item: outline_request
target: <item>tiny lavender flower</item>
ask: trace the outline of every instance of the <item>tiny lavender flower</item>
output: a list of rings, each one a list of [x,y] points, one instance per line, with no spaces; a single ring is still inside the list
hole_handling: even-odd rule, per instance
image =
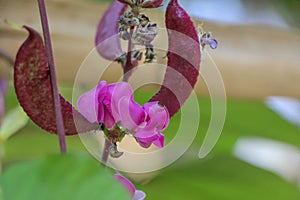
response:
[[[199,33],[201,34],[200,39],[200,43],[203,49],[205,45],[209,45],[211,49],[216,49],[218,46],[218,41],[214,38],[211,37],[211,33],[210,32],[207,32],[203,33]]]
[[[106,137],[115,145],[116,143],[121,141],[125,134],[133,135],[137,141],[142,147],[146,148],[153,144],[161,148],[164,146],[164,135],[160,133],[168,126],[169,120],[169,114],[166,108],[159,105],[158,102],[151,102],[147,103],[143,106],[141,106],[134,101],[132,87],[126,82],[120,82],[113,84],[108,84],[104,81],[101,81],[96,87],[82,95],[78,101],[78,106],[79,110],[86,119],[92,123],[96,122],[101,124]]]
[[[126,178],[123,176],[119,174],[115,174],[114,177],[117,180],[121,183],[130,194],[132,198],[132,200],[145,200],[143,199],[147,196],[146,195],[143,191],[139,190],[136,190],[134,185]]]

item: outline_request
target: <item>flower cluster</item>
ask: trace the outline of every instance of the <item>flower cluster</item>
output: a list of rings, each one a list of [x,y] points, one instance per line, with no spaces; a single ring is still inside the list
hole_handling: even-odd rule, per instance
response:
[[[169,114],[166,108],[159,105],[158,102],[149,102],[141,106],[133,100],[133,91],[130,85],[126,82],[120,82],[112,84],[108,84],[104,81],[101,81],[96,87],[82,95],[78,101],[78,107],[83,116],[85,116],[88,121],[92,123],[96,122],[99,123],[107,138],[114,144],[121,141],[125,134],[134,136],[137,141],[142,147],[147,148],[152,144],[153,144],[161,148],[164,146],[164,135],[160,133],[168,126],[169,120]]]
[[[158,28],[156,23],[151,23],[149,18],[144,14],[140,14],[138,10],[132,9],[132,10],[121,15],[118,21],[119,25],[119,35],[121,39],[131,41],[133,45],[138,45],[145,46],[146,51],[145,54],[145,62],[151,62],[155,61],[155,55],[153,45],[150,43],[154,40],[158,33]],[[134,6],[140,6],[145,4],[156,3],[151,1],[139,1],[137,2],[133,2],[129,5],[134,8]],[[135,60],[140,61],[142,58],[142,53],[138,50],[134,50],[133,57]],[[121,56],[118,61],[124,62],[125,58]],[[158,7],[162,1],[158,2],[157,0]]]

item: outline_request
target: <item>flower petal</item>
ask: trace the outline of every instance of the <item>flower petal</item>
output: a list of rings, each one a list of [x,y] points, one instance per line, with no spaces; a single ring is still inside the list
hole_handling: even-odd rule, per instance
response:
[[[125,128],[129,130],[133,131],[137,128],[144,122],[146,115],[145,111],[144,110],[140,105],[135,102],[134,101],[132,97],[126,97],[126,96],[121,99],[120,99],[118,107],[118,117],[119,117],[118,121],[121,121],[121,125]]]
[[[164,146],[164,135],[160,133],[158,133],[158,139],[153,141],[153,144],[160,148],[163,148]]]
[[[166,108],[159,105],[158,102],[148,102],[143,106],[145,110],[148,115],[148,120],[149,120],[146,127],[147,130],[157,130],[161,131],[165,129],[168,125],[169,121],[169,114]]]
[[[201,38],[200,41],[201,44],[209,45],[211,49],[216,49],[218,46],[218,41],[214,38]]]
[[[133,95],[133,91],[130,85],[126,82],[117,82],[119,83],[111,84],[108,87],[108,89],[107,100],[110,105],[106,105],[111,108],[111,112],[116,121],[118,121],[122,120],[120,116],[119,104],[120,100],[124,97],[128,97],[129,98]]]
[[[156,145],[157,147],[162,148],[164,145],[164,135],[158,132],[149,131],[139,130],[141,131],[137,131],[134,136],[138,142],[142,147],[146,148],[150,147],[152,143]]]
[[[136,190],[134,195],[133,200],[144,200],[146,196],[146,194],[144,192],[140,190]]]
[[[211,48],[212,49],[216,49],[218,46],[218,41],[214,38],[212,39],[210,39],[209,44]]]
[[[104,107],[104,117],[103,121],[99,121],[102,122],[105,124],[106,128],[110,128],[109,129],[113,127],[116,121],[115,120],[110,110],[105,106]]]
[[[126,190],[130,193],[131,197],[134,197],[136,191],[135,187],[128,179],[123,176],[119,174],[115,174],[114,177],[117,180],[124,186]]]
[[[107,85],[105,81],[101,81],[96,87],[89,91],[85,93],[81,96],[80,97],[78,101],[78,108],[81,113],[88,121],[92,123],[97,122],[104,121],[104,108],[103,106],[99,106],[99,100],[98,102],[99,94]]]
[[[117,103],[121,98],[125,96],[130,97],[133,95],[133,91],[131,85],[129,83],[125,82],[116,82],[118,83],[108,85],[108,92],[110,95],[111,100],[115,103]]]

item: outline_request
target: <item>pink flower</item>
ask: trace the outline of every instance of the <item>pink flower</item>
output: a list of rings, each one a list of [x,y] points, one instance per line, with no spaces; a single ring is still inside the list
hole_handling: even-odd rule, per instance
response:
[[[112,84],[108,84],[104,81],[101,81],[96,87],[81,96],[78,101],[78,107],[80,112],[92,123],[96,122],[103,123],[110,133],[121,137],[123,135],[129,133],[133,135],[141,146],[146,148],[150,146],[152,143],[160,148],[164,146],[164,137],[161,133],[167,126],[169,122],[169,114],[166,108],[161,106],[156,102],[152,102],[146,103],[143,107],[136,103],[133,98],[133,92],[131,86],[125,82],[120,82]],[[124,134],[120,133],[124,129],[126,130]],[[117,141],[120,138],[113,138]],[[116,130],[119,131],[116,135]]]
[[[169,114],[166,108],[159,105],[158,102],[148,102],[150,103],[146,103],[143,107],[147,114],[147,118],[146,120],[147,122],[146,126],[141,129],[140,129],[135,133],[135,137],[140,145],[145,148],[148,148],[152,143],[157,146],[161,148],[164,146],[164,135],[160,133],[167,127],[170,119],[169,118]]]
[[[92,123],[96,122],[104,124],[106,128],[112,128],[117,121],[123,121],[123,126],[128,129],[133,129],[139,125],[143,120],[144,122],[145,114],[142,107],[137,104],[133,101],[133,92],[129,84],[124,82],[121,82],[113,84],[108,84],[104,81],[101,81],[96,87],[81,96],[78,101],[78,107],[81,113],[86,117],[88,121]],[[124,112],[128,113],[124,116]],[[126,120],[121,120],[126,117]]]
[[[123,176],[119,174],[115,174],[114,177],[117,180],[121,183],[130,194],[133,200],[145,200],[143,199],[147,196],[146,195],[143,191],[139,190],[136,190],[134,185],[126,178]]]

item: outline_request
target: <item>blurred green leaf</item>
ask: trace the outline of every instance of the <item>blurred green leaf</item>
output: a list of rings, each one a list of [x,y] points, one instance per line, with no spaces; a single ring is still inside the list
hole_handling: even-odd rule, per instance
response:
[[[8,111],[15,108],[15,107],[19,105],[18,100],[16,96],[16,95],[13,84],[12,82],[9,82],[7,91],[5,97],[5,106],[7,111],[8,109]]]
[[[300,1],[298,0],[271,0],[271,1],[274,5],[274,6],[285,19],[290,25],[295,26],[299,28],[300,26],[300,20],[299,22],[300,16],[300,11],[299,13],[300,7]]]
[[[4,140],[8,139],[11,136],[26,125],[28,121],[28,117],[20,106],[17,106],[17,107],[12,110],[11,110],[5,115],[4,119],[0,128],[0,138]]]
[[[34,199],[51,200],[97,200],[95,199],[104,200],[129,200],[130,198],[127,192],[113,177],[111,172],[95,161],[83,156],[65,155],[51,155],[40,161],[22,163],[14,165],[7,169],[2,176],[0,182],[2,189],[4,199],[9,200],[30,200]]]
[[[167,168],[154,180],[142,188],[152,199],[165,199],[180,200],[184,199],[193,200],[255,200],[282,200],[286,199],[291,200],[300,200],[300,193],[296,185],[287,182],[276,175],[261,169],[254,167],[231,156],[224,155],[202,160],[197,160],[190,162],[185,161]]]
[[[155,180],[144,186],[137,185],[137,188],[144,190],[147,194],[149,199],[200,199],[211,200],[228,199],[233,200],[238,199],[249,200],[256,199],[260,200],[299,199],[299,191],[295,186],[285,181],[273,174],[249,165],[232,157],[231,154],[233,147],[238,138],[246,136],[255,136],[272,139],[292,144],[296,146],[300,146],[300,136],[298,128],[285,121],[259,101],[239,100],[229,99],[227,106],[227,116],[223,132],[217,144],[206,160],[196,160],[199,149],[203,141],[210,120],[211,114],[210,108],[211,104],[209,98],[205,97],[199,97],[200,117],[200,121],[198,133],[190,149],[183,157],[188,160],[194,160],[195,161],[184,163],[179,161],[172,166],[165,169]],[[58,152],[57,136],[48,133],[44,131],[31,122],[21,132],[8,140],[6,146],[6,156],[3,161],[5,167],[18,160],[30,160],[43,157],[45,154]],[[78,136],[69,136],[67,139],[68,152],[81,152],[86,151]],[[164,133],[168,143],[175,135],[180,123],[180,113],[173,118],[169,127]],[[136,100],[140,103],[146,102],[155,92],[150,90],[142,90],[135,93]],[[68,98],[72,97],[72,88],[59,88],[63,95]],[[11,103],[15,98],[12,94],[7,102]],[[190,119],[190,123],[194,123],[193,116],[191,113]]]

